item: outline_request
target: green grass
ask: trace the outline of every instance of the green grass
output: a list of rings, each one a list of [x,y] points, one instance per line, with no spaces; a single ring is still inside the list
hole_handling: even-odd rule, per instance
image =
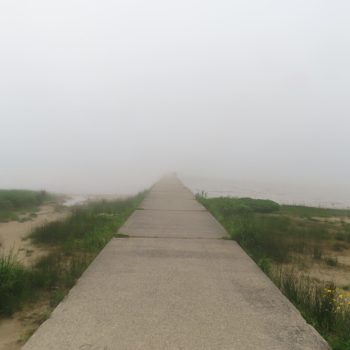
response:
[[[344,209],[334,209],[314,207],[299,206],[295,205],[296,206],[290,205],[282,205],[281,208],[282,213],[293,215],[300,217],[310,218],[313,217],[321,217],[325,218],[330,217],[340,217],[338,218],[350,217],[350,210]]]
[[[33,267],[26,268],[16,260],[13,255],[0,257],[0,315],[10,315],[24,303],[43,293],[50,293],[50,304],[54,306],[62,299],[94,258],[112,237],[123,237],[116,232],[135,209],[144,197],[145,193],[141,193],[136,196],[119,200],[90,203],[74,210],[70,216],[64,220],[47,223],[31,232],[30,238],[36,244],[47,246],[51,253],[39,259]]]
[[[42,205],[45,202],[52,199],[54,197],[45,191],[16,190],[0,190],[0,221],[9,221],[18,219],[18,214],[25,212],[32,211],[32,212],[36,210],[38,206]]]
[[[31,289],[32,273],[19,263],[14,255],[11,253],[8,255],[1,255],[0,258],[0,313],[7,316],[12,314],[15,309],[20,307],[31,295]]]
[[[196,197],[198,201],[199,201],[213,213],[222,220],[225,219],[232,218],[237,216],[246,215],[253,213],[272,213],[280,211],[280,205],[277,203],[270,200],[265,200],[246,198],[233,198],[229,197],[207,198],[197,195]]]
[[[140,201],[144,196],[144,192],[135,197],[114,201],[103,201],[90,203],[74,210],[69,218],[63,221],[57,221],[46,224],[36,229],[31,233],[30,237],[34,243],[40,244],[60,246],[65,253],[69,253],[72,251],[93,252],[98,251],[110,240],[127,218],[136,208]]]
[[[326,222],[316,221],[313,217],[335,217],[344,218],[350,216],[350,210],[342,210],[280,205],[272,201],[243,198],[231,198],[227,197],[209,198],[197,195],[197,200],[201,202],[221,223],[225,227],[230,239],[236,240],[242,247],[256,262],[265,273],[269,275],[286,296],[298,307],[307,321],[314,325],[329,342],[334,350],[350,350],[350,307],[340,312],[337,308],[335,294],[335,287],[322,284],[293,272],[281,269],[277,274],[272,266],[281,266],[286,263],[292,263],[296,256],[307,256],[333,267],[337,266],[338,262],[336,258],[329,256],[324,256],[322,248],[330,242],[333,249],[344,249],[344,242],[348,242],[350,235],[349,225],[345,223],[336,226]]]

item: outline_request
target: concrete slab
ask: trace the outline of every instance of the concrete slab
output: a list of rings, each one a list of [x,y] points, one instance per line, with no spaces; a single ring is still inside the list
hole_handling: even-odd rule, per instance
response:
[[[135,211],[120,231],[131,236],[112,240],[101,252],[66,298],[55,310],[51,316],[28,341],[22,350],[167,350],[325,350],[329,350],[328,345],[314,329],[306,323],[299,313],[235,242],[220,239],[226,233],[216,220],[207,212],[193,203],[193,196],[175,177],[166,177],[154,186],[141,207],[145,209]]]
[[[205,211],[206,209],[199,203],[193,199],[187,199],[168,197],[162,198],[147,198],[140,204],[140,209],[148,210],[171,211]]]
[[[150,195],[165,194],[167,197],[170,193],[174,196],[186,196],[189,198],[194,198],[194,196],[192,192],[186,187],[182,184],[178,178],[173,176],[167,176],[165,177],[164,177],[154,185],[152,186],[151,190]]]
[[[226,232],[224,230],[212,216],[206,211],[172,211],[150,210],[136,210],[130,218],[120,230],[120,232],[131,236],[152,237],[163,237],[186,238],[212,238],[216,239],[226,236]]]
[[[164,183],[165,182],[159,181],[159,182],[152,186],[151,190],[154,191],[158,192],[165,191],[170,192],[168,191],[173,191],[173,192],[181,190],[182,191],[189,191],[188,188],[183,185],[183,184],[176,180],[176,181]]]
[[[211,350],[223,349],[232,350],[327,350],[328,346],[312,327],[307,324],[296,310],[241,249],[234,242],[221,240],[126,238],[111,241],[88,269],[68,296],[25,345],[24,350],[69,350],[73,349],[108,350],[116,349],[131,350],[162,350],[166,349]]]
[[[172,191],[152,191],[154,190],[150,191],[148,196],[147,197],[147,198],[152,199],[166,199],[170,198],[179,199],[194,199],[194,198],[193,194],[188,191],[184,190]]]

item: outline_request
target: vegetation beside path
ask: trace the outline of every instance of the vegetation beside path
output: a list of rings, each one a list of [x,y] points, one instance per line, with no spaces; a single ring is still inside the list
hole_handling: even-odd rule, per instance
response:
[[[30,215],[35,215],[35,212],[39,206],[52,199],[55,196],[44,191],[17,190],[0,190],[0,222],[5,222],[13,220],[18,220],[25,219],[22,214],[28,213],[28,211]]]
[[[320,270],[325,269],[331,269],[335,276],[337,272],[350,273],[350,266],[338,261],[338,255],[350,257],[350,210],[342,210],[295,206],[280,205],[270,200],[259,200],[248,198],[232,198],[228,197],[214,198],[207,198],[203,195],[197,195],[197,200],[201,202],[221,223],[227,231],[231,239],[236,240],[301,312],[305,319],[317,329],[327,340],[334,350],[350,350],[350,284],[338,286],[333,282],[314,277],[310,274],[314,265]]]
[[[43,298],[47,300],[52,308],[59,303],[99,252],[116,233],[129,216],[138,206],[144,197],[145,193],[141,193],[133,197],[118,200],[93,202],[74,209],[69,217],[64,220],[51,222],[35,229],[29,237],[35,244],[48,248],[49,254],[39,259],[30,269],[20,263],[14,254],[0,256],[0,317],[9,316],[22,307]]]

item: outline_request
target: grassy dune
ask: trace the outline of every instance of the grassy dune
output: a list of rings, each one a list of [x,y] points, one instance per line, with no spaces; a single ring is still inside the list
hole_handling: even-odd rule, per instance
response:
[[[329,342],[334,350],[350,350],[350,285],[344,286],[340,289],[331,281],[324,281],[312,278],[307,273],[309,265],[317,264],[326,268],[341,269],[350,272],[350,266],[339,264],[337,257],[337,253],[345,254],[350,248],[350,211],[299,206],[291,206],[281,205],[269,200],[256,200],[248,198],[206,198],[202,196],[197,196],[198,200],[219,220],[226,229],[231,239],[236,240],[244,249],[270,277],[281,290],[299,309],[307,321],[313,325]]]

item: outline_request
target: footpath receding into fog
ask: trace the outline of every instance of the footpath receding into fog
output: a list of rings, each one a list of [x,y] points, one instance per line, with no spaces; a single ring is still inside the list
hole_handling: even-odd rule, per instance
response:
[[[35,333],[22,349],[29,350],[117,350],[151,350],[180,349],[189,350],[204,349],[221,350],[320,350],[329,349],[328,345],[314,329],[308,325],[294,307],[235,242],[221,239],[225,236],[225,231],[206,209],[195,200],[193,194],[175,177],[169,176],[161,179],[152,189],[139,208],[132,215],[121,229],[120,233],[129,235],[129,238],[115,238],[106,246],[83,275],[64,301],[57,307],[51,316]]]

